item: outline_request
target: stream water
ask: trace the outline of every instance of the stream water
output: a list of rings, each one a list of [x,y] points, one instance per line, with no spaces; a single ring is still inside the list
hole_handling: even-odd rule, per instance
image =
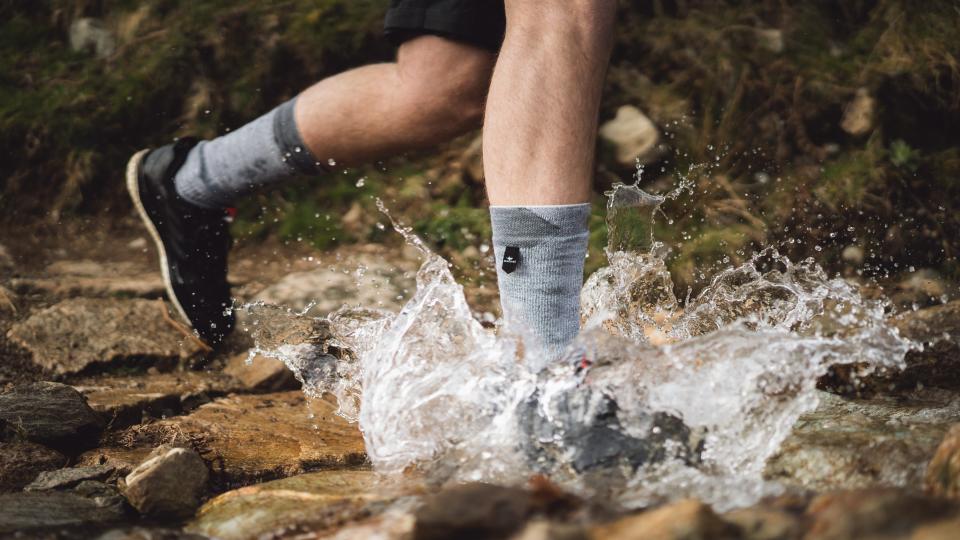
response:
[[[321,343],[291,343],[255,351],[283,359],[301,378],[308,395],[334,394],[344,417],[359,422],[372,464],[385,474],[416,470],[434,481],[475,480],[519,485],[538,472],[579,493],[613,498],[629,507],[692,495],[723,509],[747,505],[782,488],[762,478],[764,463],[778,448],[800,415],[817,407],[816,380],[833,364],[862,364],[864,370],[899,368],[912,344],[887,324],[884,303],[863,299],[855,288],[840,278],[830,278],[812,259],[793,263],[773,249],[762,250],[744,264],[721,269],[701,293],[681,303],[674,295],[664,247],[652,238],[652,226],[663,198],[621,183],[608,194],[609,265],[590,276],[582,291],[583,331],[560,359],[539,357],[524,347],[524,336],[508,328],[486,329],[475,319],[447,261],[432,252],[407,228],[394,224],[397,231],[422,252],[425,260],[417,275],[417,291],[399,312],[346,309],[328,315],[334,338]],[[331,347],[349,352],[336,361],[326,353]]]

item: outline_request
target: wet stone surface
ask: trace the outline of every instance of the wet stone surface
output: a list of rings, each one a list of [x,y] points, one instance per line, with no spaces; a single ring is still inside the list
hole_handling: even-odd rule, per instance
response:
[[[26,492],[0,495],[0,534],[18,532],[22,533],[60,527],[76,527],[107,524],[119,522],[129,517],[129,510],[123,497],[116,488],[100,482],[84,481],[72,490],[63,491]]]
[[[103,430],[104,422],[101,416],[91,409],[82,395],[70,386],[49,382],[41,382],[17,386],[0,394],[0,435],[5,439],[27,439],[69,453],[75,453],[95,443]]]
[[[186,331],[180,329],[172,322],[169,307],[158,300],[106,299],[79,298],[67,300],[33,314],[29,319],[13,326],[8,335],[9,339],[31,352],[34,363],[46,370],[60,374],[75,374],[95,366],[100,368],[118,364],[150,365],[160,362],[174,363],[194,356],[203,351],[199,341]]]
[[[822,392],[818,394],[821,404],[816,410],[801,417],[777,453],[767,463],[765,476],[791,485],[818,490],[883,486],[912,486],[916,488],[922,485],[926,466],[947,430],[960,414],[960,396],[948,391],[928,390],[900,398],[875,398],[868,400],[853,400]]]
[[[206,404],[189,414],[134,427],[118,434],[114,439],[129,449],[166,443],[181,444],[195,448],[210,466],[215,489],[221,490],[234,486],[322,469],[356,466],[366,463],[362,436],[357,428],[334,414],[335,406],[326,400],[308,400],[298,391],[256,395],[232,395]]]
[[[17,491],[33,481],[42,472],[58,469],[66,464],[67,458],[58,452],[35,443],[20,441],[22,442],[0,442],[0,493],[13,491]]]

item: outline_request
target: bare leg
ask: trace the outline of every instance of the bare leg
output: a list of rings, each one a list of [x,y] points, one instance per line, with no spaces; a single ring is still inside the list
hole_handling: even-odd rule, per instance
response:
[[[483,140],[484,167],[491,206],[491,217],[501,303],[507,325],[525,333],[535,345],[533,349],[546,358],[553,358],[575,337],[579,329],[579,298],[588,239],[589,201],[600,94],[612,44],[612,27],[617,0],[506,0],[506,36],[489,91]]]
[[[299,96],[295,112],[296,123],[307,146],[322,161],[332,158],[339,163],[355,164],[437,144],[479,126],[482,119],[484,102],[495,58],[493,53],[477,47],[433,36],[422,36],[401,44],[396,63],[370,65],[342,73],[315,84]]]
[[[616,0],[506,0],[507,32],[488,95],[483,140],[485,173],[491,205],[554,205],[586,202],[589,198],[600,95],[612,45],[612,33]]]

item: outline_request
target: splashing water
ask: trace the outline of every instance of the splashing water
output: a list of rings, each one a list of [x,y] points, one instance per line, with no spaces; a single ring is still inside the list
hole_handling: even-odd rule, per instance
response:
[[[417,291],[400,312],[343,309],[324,319],[313,319],[260,304],[245,306],[255,316],[252,331],[259,352],[283,359],[303,381],[308,395],[332,394],[339,399],[341,415],[360,423],[370,459],[380,471],[396,473],[414,468],[433,480],[478,480],[522,484],[531,473],[545,473],[562,485],[586,495],[613,496],[630,507],[669,498],[696,496],[722,509],[748,505],[780,488],[762,477],[763,468],[801,414],[816,408],[815,383],[831,365],[857,363],[873,368],[899,369],[911,344],[886,323],[883,303],[862,299],[855,288],[840,279],[831,279],[810,259],[794,264],[771,248],[760,252],[745,264],[720,271],[698,296],[680,306],[665,264],[666,249],[652,238],[654,218],[664,198],[645,193],[636,186],[618,184],[608,195],[609,266],[592,274],[582,290],[584,330],[559,361],[537,357],[525,350],[523,336],[501,326],[496,332],[484,328],[474,317],[445,260],[430,251],[408,228],[393,227],[426,258],[417,275]],[[278,331],[275,327],[293,324],[313,328],[304,332]]]

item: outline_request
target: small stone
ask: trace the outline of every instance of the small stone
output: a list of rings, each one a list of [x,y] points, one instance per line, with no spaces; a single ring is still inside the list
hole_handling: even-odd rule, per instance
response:
[[[591,538],[614,540],[625,540],[640,539],[651,540],[724,539],[740,539],[741,535],[739,528],[721,519],[707,506],[697,500],[683,500],[662,507],[626,517],[612,523],[595,527],[591,532]]]
[[[131,505],[144,515],[173,517],[188,517],[194,513],[206,488],[209,474],[205,463],[195,451],[186,448],[162,446],[158,448],[141,464],[126,477],[124,493]]]
[[[34,363],[43,368],[61,374],[74,374],[96,365],[102,366],[127,361],[136,361],[141,363],[172,362],[190,358],[201,353],[203,348],[198,339],[170,322],[172,316],[164,303],[158,300],[77,298],[64,301],[38,312],[25,321],[17,324],[8,333],[8,338],[31,352]]]
[[[927,491],[936,496],[960,499],[960,424],[955,424],[947,433],[927,467],[924,483]]]
[[[38,444],[27,442],[0,442],[0,493],[20,490],[36,478],[38,474],[54,469],[58,469],[66,464],[66,457],[58,452]]]
[[[874,118],[876,106],[875,100],[866,88],[859,88],[856,92],[854,98],[846,107],[841,123],[841,128],[847,133],[854,136],[860,136],[872,131],[874,124]]]
[[[241,353],[230,358],[224,370],[226,374],[236,379],[248,390],[260,392],[273,392],[298,389],[301,385],[292,371],[280,360],[256,354],[248,365],[248,353]]]
[[[38,475],[34,481],[25,487],[25,491],[42,491],[75,487],[85,480],[107,481],[116,471],[115,467],[107,465],[96,465],[98,466],[76,467],[43,472]]]
[[[74,51],[83,51],[90,50],[94,52],[98,58],[106,58],[112,55],[117,47],[114,37],[106,28],[101,20],[93,18],[81,18],[76,20],[71,24],[69,32],[69,39],[71,47]]]
[[[586,531],[581,527],[576,525],[548,522],[550,521],[537,520],[531,522],[519,533],[512,537],[512,540],[588,540],[589,537]]]
[[[66,385],[50,382],[38,382],[19,386],[0,394],[0,433],[5,438],[19,437],[49,446],[59,450],[74,452],[94,442],[99,438],[104,426],[102,418],[90,408],[83,396],[75,389]]]
[[[148,243],[147,239],[143,237],[140,237],[133,240],[128,243],[128,248],[136,250],[140,250],[148,248]]]
[[[753,507],[735,510],[722,515],[723,519],[739,527],[743,532],[745,540],[791,540],[801,538],[803,529],[800,518],[786,511],[770,508]]]
[[[758,44],[763,48],[771,52],[778,54],[784,51],[784,41],[782,29],[756,29],[755,32]]]
[[[659,131],[650,119],[634,106],[626,105],[618,109],[615,118],[603,124],[599,131],[601,137],[613,145],[616,150],[616,159],[622,166],[633,166],[637,163],[646,164],[653,162],[658,155],[657,146],[660,136]]]
[[[844,261],[855,266],[858,266],[862,264],[864,260],[864,252],[861,247],[854,245],[849,245],[843,249],[841,256]]]
[[[482,256],[478,248],[472,245],[468,245],[462,252],[462,254],[465,259],[473,261],[479,260]]]

